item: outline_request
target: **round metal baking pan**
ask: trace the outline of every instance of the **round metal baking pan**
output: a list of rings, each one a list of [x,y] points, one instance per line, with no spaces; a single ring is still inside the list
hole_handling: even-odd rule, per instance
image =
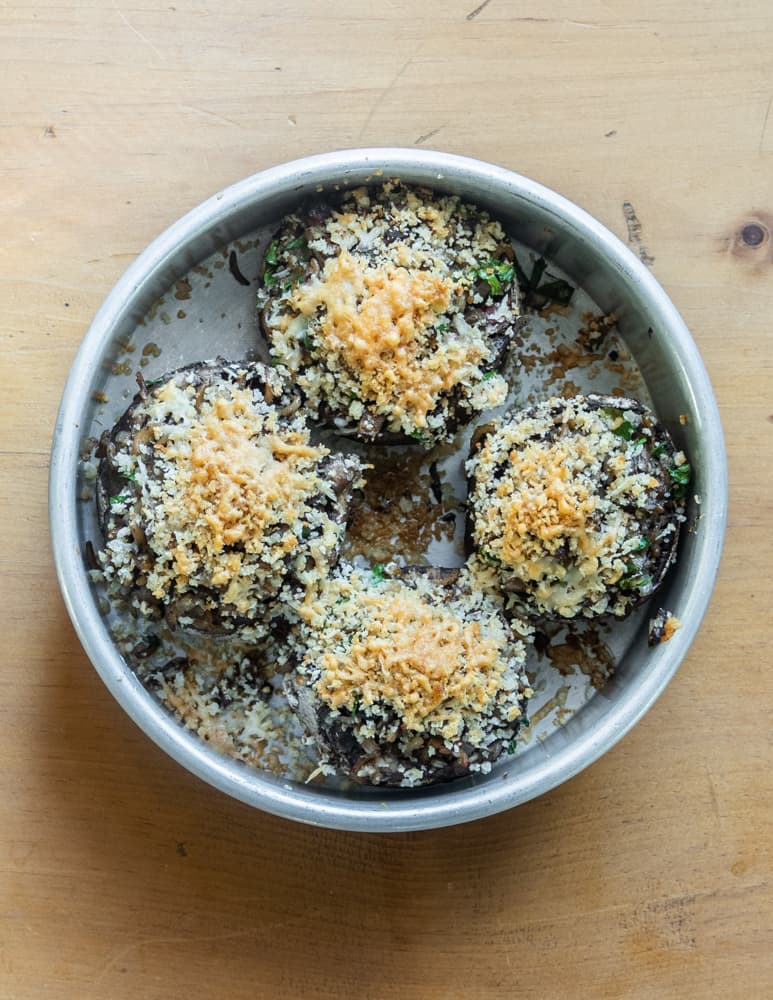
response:
[[[605,753],[644,715],[672,678],[695,636],[710,599],[724,539],[727,499],[727,470],[720,416],[702,359],[681,317],[651,273],[617,238],[575,204],[527,178],[488,163],[439,152],[409,149],[378,148],[326,153],[271,168],[231,186],[192,210],[154,241],[125,272],[100,308],[80,347],[66,383],[54,435],[49,487],[50,521],[55,564],[66,606],[85,650],[109,690],[131,718],[169,755],[210,784],[257,808],[305,823],[361,831],[396,831],[438,827],[469,821],[518,805],[566,781]],[[512,238],[558,266],[606,312],[617,314],[620,334],[635,359],[656,412],[688,455],[695,473],[678,560],[659,599],[683,624],[668,642],[649,648],[644,619],[606,686],[568,719],[491,773],[425,790],[338,790],[294,781],[243,765],[216,752],[184,728],[143,687],[114,644],[87,571],[83,553],[91,530],[78,470],[85,435],[94,431],[117,355],[161,297],[219,249],[277,221],[307,196],[377,180],[390,176],[459,195],[489,210],[504,222]],[[165,357],[166,370],[191,359],[197,349],[229,356],[229,317],[222,312],[215,342],[209,328],[187,343],[178,358]]]

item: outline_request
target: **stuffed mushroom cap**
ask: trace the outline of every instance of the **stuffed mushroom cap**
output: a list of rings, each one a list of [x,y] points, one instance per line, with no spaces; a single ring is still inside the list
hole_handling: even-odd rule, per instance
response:
[[[461,581],[441,583],[431,575],[417,575],[401,580],[341,569],[321,590],[317,598],[298,609],[301,622],[289,637],[296,665],[285,684],[288,699],[320,752],[322,763],[362,783],[407,787],[434,783],[490,769],[492,762],[512,748],[526,716],[526,701],[531,692],[524,669],[526,645],[514,622],[505,619],[497,602]]]
[[[218,634],[264,635],[282,603],[323,578],[336,561],[354,485],[360,480],[361,467],[356,457],[332,457],[326,449],[314,445],[299,409],[300,400],[276,371],[260,364],[214,361],[182,368],[148,384],[141,380],[140,391],[115,427],[103,437],[97,484],[97,507],[105,543],[98,558],[109,596],[124,600],[136,615],[165,620],[172,626]]]
[[[453,436],[455,429],[482,411],[503,403],[508,388],[501,374],[520,313],[511,246],[500,223],[459,198],[389,181],[378,189],[357,188],[334,204],[316,205],[287,217],[266,252],[258,300],[262,326],[276,363],[288,367],[313,417],[339,431],[379,442],[416,441],[428,448]]]
[[[633,399],[592,395],[545,401],[522,411],[504,415],[479,438],[469,462],[468,541],[480,565],[488,568],[517,609],[531,616],[562,620],[611,614],[621,618],[656,592],[675,556],[691,467],[649,409]]]

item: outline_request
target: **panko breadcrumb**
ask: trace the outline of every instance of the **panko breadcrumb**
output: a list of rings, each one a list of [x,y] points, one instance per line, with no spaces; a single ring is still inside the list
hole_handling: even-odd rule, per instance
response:
[[[526,626],[507,621],[493,598],[471,589],[462,578],[450,586],[418,575],[411,580],[383,579],[364,571],[347,572],[343,564],[338,574],[322,587],[317,598],[297,609],[301,621],[289,636],[297,667],[286,683],[288,698],[319,749],[323,760],[362,782],[410,787],[490,769],[491,763],[512,746],[525,717],[526,700],[532,691],[524,671]]]
[[[304,394],[310,414],[343,430],[355,430],[368,439],[391,435],[417,440],[429,447],[452,436],[456,427],[478,412],[503,403],[508,387],[500,371],[520,313],[511,248],[500,222],[456,197],[391,181],[375,189],[357,188],[335,205],[319,205],[287,217],[267,250],[258,301],[262,323],[276,364],[286,366]]]
[[[185,368],[142,387],[122,419],[103,441],[97,495],[105,543],[98,558],[109,596],[125,598],[136,613],[153,618],[163,616],[171,626],[224,633],[247,629],[254,636],[266,632],[275,602],[288,601],[296,591],[323,579],[338,556],[352,485],[360,480],[361,466],[356,457],[331,456],[326,448],[312,444],[296,398],[276,371],[259,364],[242,365],[214,362]]]
[[[675,555],[690,467],[651,413],[637,401],[615,397],[579,396],[568,399],[552,399],[521,412],[506,415],[488,432],[468,462],[470,535],[476,557],[494,571],[501,586],[512,594],[518,606],[533,615],[562,619],[611,613],[621,618],[656,590]]]

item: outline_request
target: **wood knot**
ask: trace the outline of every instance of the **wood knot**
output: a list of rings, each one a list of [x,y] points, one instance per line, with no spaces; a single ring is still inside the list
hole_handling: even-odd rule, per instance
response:
[[[773,230],[773,214],[763,211],[754,211],[741,220],[739,220],[725,238],[727,249],[736,259],[746,261],[753,272],[764,271],[769,273],[769,267],[773,260],[773,242],[770,237]]]
[[[741,231],[741,239],[746,246],[753,247],[760,246],[770,236],[765,228],[756,222],[745,225]]]

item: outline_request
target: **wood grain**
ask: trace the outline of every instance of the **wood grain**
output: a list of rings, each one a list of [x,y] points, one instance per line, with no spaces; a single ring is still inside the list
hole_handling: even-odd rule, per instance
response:
[[[17,3],[0,8],[0,192],[4,228],[0,256],[0,579],[4,650],[0,705],[0,996],[11,998],[255,998],[766,997],[773,995],[773,675],[767,660],[773,637],[773,464],[773,252],[769,238],[749,249],[739,235],[751,221],[768,230],[773,219],[773,11],[765,0],[744,3],[530,0],[355,3],[120,0]],[[727,440],[732,488],[727,546],[712,608],[678,676],[645,719],[608,755],[569,783],[516,810],[475,824],[431,833],[365,836],[310,829],[255,812],[209,789],[163,755],[123,716],[84,657],[59,597],[47,541],[46,483],[50,437],[66,372],[93,313],[123,269],[159,231],[215,190],[256,170],[305,153],[364,144],[422,145],[477,156],[515,169],[563,192],[627,240],[626,201],[641,224],[633,239],[691,327],[719,398]]]

